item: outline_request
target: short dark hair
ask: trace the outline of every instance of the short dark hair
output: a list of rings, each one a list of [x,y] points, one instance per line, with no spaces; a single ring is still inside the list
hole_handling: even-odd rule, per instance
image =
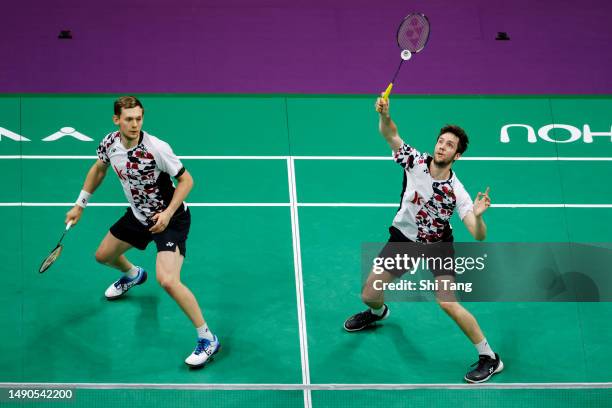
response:
[[[119,98],[114,102],[114,114],[120,117],[122,109],[127,109],[136,107],[140,107],[144,113],[144,108],[142,104],[136,97],[132,96],[123,96]]]
[[[456,136],[459,140],[457,149],[457,153],[463,154],[467,149],[469,142],[468,136],[466,132],[460,127],[456,125],[447,125],[441,128],[439,133],[438,138],[445,133],[451,133]]]

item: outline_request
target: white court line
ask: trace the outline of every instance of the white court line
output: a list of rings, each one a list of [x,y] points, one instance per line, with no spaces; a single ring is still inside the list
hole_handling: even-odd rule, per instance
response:
[[[393,158],[390,154],[389,156],[293,156],[293,160],[359,160],[366,161],[393,160]]]
[[[492,204],[491,207],[498,208],[612,208],[612,204]]]
[[[187,207],[288,207],[292,204],[288,203],[191,203],[187,202]]]
[[[177,156],[181,159],[208,160],[287,160],[290,156]]]
[[[303,387],[310,385],[309,359],[308,352],[308,344],[305,311],[301,253],[300,236],[299,222],[295,173],[294,162],[292,158],[287,158],[288,184],[290,196],[291,212],[291,223],[293,240],[294,266],[296,287],[297,309],[299,330],[302,376]],[[311,393],[309,388],[304,388],[304,404],[305,408],[312,408]]]
[[[0,382],[0,388],[40,388],[44,389],[57,388],[88,389],[152,389],[175,390],[274,390],[279,391],[302,390],[310,392],[312,390],[408,390],[421,389],[456,389],[467,390],[490,389],[612,389],[612,382],[563,382],[535,383],[498,383],[490,382],[479,384],[451,383],[417,383],[395,384],[295,384],[251,383],[189,383],[65,383],[4,382]]]
[[[396,208],[399,207],[399,203],[298,203],[298,207],[392,207]]]
[[[612,161],[612,157],[471,157],[463,157],[458,161]],[[179,159],[200,160],[287,160],[290,156],[205,156],[191,155],[189,156],[178,156]],[[292,160],[356,160],[369,161],[392,160],[392,156],[292,156]],[[97,156],[89,156],[77,155],[73,156],[67,155],[0,155],[0,159],[66,159],[97,159]]]
[[[492,204],[491,208],[612,208],[612,204]],[[298,207],[388,207],[397,208],[400,203],[298,203]]]
[[[463,157],[458,160],[461,161],[525,161],[612,161],[612,157]]]
[[[208,160],[287,160],[289,156],[178,156],[179,159]],[[98,158],[97,156],[93,155],[22,155],[24,156],[16,155],[0,155],[0,159],[36,159],[43,160],[66,159],[89,159],[94,160]]]
[[[292,203],[294,202],[286,203],[193,203],[187,202],[188,207],[294,207],[364,207],[368,208],[383,207],[396,208],[400,204],[396,203]],[[612,204],[492,204],[491,208],[612,208]],[[68,203],[23,202],[0,202],[0,207],[71,207],[75,205],[72,202]],[[89,203],[88,206],[93,207],[124,207],[130,204],[126,203]]]
[[[24,156],[16,155],[5,155],[0,157],[0,159],[97,159],[97,156],[88,156],[80,155],[82,156],[76,155],[75,156],[69,155],[60,155],[56,156],[44,155],[22,155]]]
[[[289,207],[291,203],[193,203],[187,202],[187,207]],[[75,203],[44,203],[22,202],[24,203],[16,202],[7,202],[5,203],[0,203],[0,207],[73,207]],[[92,203],[88,203],[88,207],[124,207],[129,206],[129,203]]]
[[[461,157],[458,161],[612,161],[612,157],[533,157],[472,157],[468,156],[466,157]],[[294,156],[294,160],[362,160],[366,161],[373,160],[393,160],[393,156]]]

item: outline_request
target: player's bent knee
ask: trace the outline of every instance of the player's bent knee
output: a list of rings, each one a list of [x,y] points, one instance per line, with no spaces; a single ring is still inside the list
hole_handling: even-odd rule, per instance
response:
[[[160,286],[165,290],[169,291],[175,288],[179,283],[178,279],[176,279],[172,277],[163,276],[159,276],[158,275],[157,280]]]
[[[111,261],[110,254],[99,248],[98,248],[95,254],[95,258],[98,263],[105,264],[109,263]]]

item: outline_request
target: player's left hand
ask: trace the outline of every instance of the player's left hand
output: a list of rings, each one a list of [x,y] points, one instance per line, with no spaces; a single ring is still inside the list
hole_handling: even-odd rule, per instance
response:
[[[152,233],[160,233],[164,231],[168,226],[172,216],[169,212],[165,211],[155,214],[151,219],[156,223],[148,230]]]
[[[486,210],[491,204],[491,200],[489,194],[490,189],[488,186],[484,193],[478,192],[477,196],[473,204],[473,212],[476,217],[480,217]]]

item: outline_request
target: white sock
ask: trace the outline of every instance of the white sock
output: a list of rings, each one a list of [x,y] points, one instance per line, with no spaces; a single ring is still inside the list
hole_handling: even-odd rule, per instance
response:
[[[489,344],[485,337],[480,343],[476,344],[475,345],[476,348],[480,356],[481,355],[487,355],[491,357],[491,358],[495,358],[495,354]]]
[[[209,340],[212,341],[214,340],[214,337],[212,333],[209,329],[206,323],[204,325],[198,328],[197,329],[198,337],[200,338],[204,338]]]
[[[376,315],[378,316],[382,316],[385,310],[385,305],[383,304],[384,305],[380,308],[376,309],[374,308],[370,308],[371,312]]]
[[[132,266],[129,270],[125,272],[128,277],[132,279],[138,276],[138,267],[134,265],[132,265]]]

